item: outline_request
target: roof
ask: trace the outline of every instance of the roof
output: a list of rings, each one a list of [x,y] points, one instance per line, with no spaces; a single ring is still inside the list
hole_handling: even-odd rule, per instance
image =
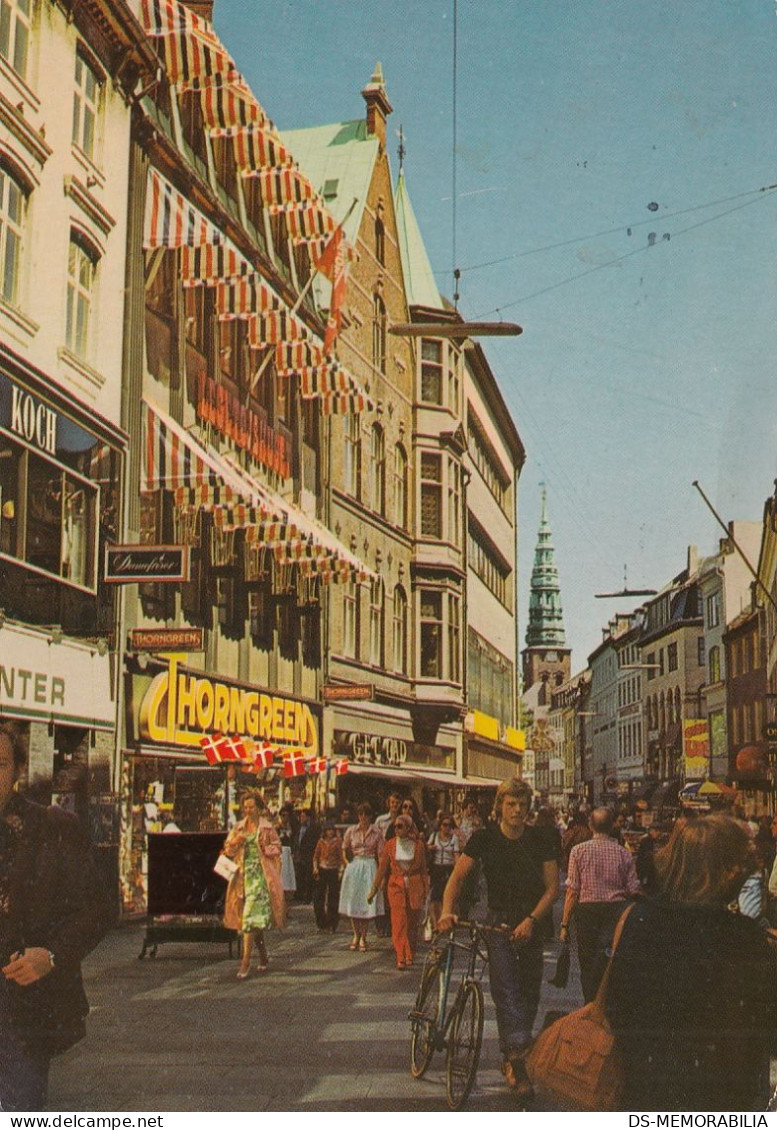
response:
[[[302,169],[323,197],[327,206],[335,219],[340,223],[353,207],[344,225],[345,237],[355,246],[379,149],[378,137],[367,133],[366,120],[360,120],[282,132],[282,137]]]
[[[413,306],[421,306],[434,309],[444,309],[444,303],[440,294],[405,183],[404,171],[400,170],[395,195],[395,208],[400,254],[404,275],[408,305]]]

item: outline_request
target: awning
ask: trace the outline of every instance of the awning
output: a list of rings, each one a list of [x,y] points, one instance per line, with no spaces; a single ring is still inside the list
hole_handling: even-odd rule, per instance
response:
[[[373,776],[390,779],[395,781],[410,780],[423,781],[440,786],[449,785],[459,787],[493,787],[501,784],[501,779],[478,778],[466,778],[454,773],[449,773],[414,766],[388,767],[378,766],[348,761],[348,773]]]
[[[711,779],[703,780],[690,782],[683,787],[679,795],[681,800],[710,799],[718,798],[733,799],[737,791],[723,782],[717,782]]]

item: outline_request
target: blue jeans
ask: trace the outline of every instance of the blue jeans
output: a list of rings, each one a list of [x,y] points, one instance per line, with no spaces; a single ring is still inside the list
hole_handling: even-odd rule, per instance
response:
[[[40,1111],[45,1109],[48,1084],[49,1056],[45,1054],[37,1055],[30,1051],[19,1039],[11,1024],[8,1005],[8,990],[5,978],[0,973],[0,1109],[4,1111]]]
[[[537,939],[516,946],[507,933],[488,933],[487,938],[489,962],[490,989],[496,1012],[500,1046],[503,1056],[523,1048],[530,1040],[539,1004],[543,969],[543,942]]]

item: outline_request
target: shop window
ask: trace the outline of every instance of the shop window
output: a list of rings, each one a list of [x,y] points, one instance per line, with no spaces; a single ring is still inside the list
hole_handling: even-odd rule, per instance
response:
[[[21,557],[20,535],[21,519],[24,507],[22,489],[21,465],[23,457],[23,449],[0,439],[0,552],[15,557]]]
[[[407,674],[407,633],[408,611],[407,598],[404,589],[397,585],[394,591],[393,610],[393,637],[392,641],[394,670],[402,674]]]
[[[31,0],[0,0],[0,54],[24,80],[27,76],[28,58],[31,24]]]
[[[408,462],[406,453],[403,447],[397,443],[394,450],[394,523],[401,530],[406,530],[408,523]]]
[[[373,300],[373,365],[381,373],[386,373],[387,345],[387,315],[385,303],[380,294],[375,294]]]
[[[73,232],[70,239],[68,257],[66,323],[66,345],[75,354],[85,359],[88,354],[90,329],[95,293],[95,283],[98,258],[94,251],[77,233]]]
[[[344,462],[344,482],[345,490],[354,497],[359,498],[361,481],[361,439],[359,417],[356,413],[352,413],[346,418],[345,429]]]
[[[443,633],[442,610],[442,593],[422,589],[420,596],[420,673],[422,678],[442,678],[442,649]]]
[[[385,511],[385,444],[383,428],[378,424],[374,424],[371,431],[370,454],[370,484],[372,495],[372,507],[379,515],[384,515]]]
[[[14,304],[18,303],[22,245],[27,199],[25,189],[8,170],[0,166],[0,282],[2,298],[9,303]]]
[[[440,340],[422,339],[421,350],[421,400],[427,403],[438,405],[442,404],[442,388],[443,360],[442,355],[443,345]]]
[[[379,579],[372,582],[370,589],[369,624],[369,664],[374,667],[383,667],[383,582]]]
[[[80,48],[76,54],[72,128],[72,141],[90,160],[95,161],[96,130],[101,84],[100,77],[95,68]]]
[[[440,539],[442,536],[442,464],[440,454],[422,452],[421,457],[421,536]]]

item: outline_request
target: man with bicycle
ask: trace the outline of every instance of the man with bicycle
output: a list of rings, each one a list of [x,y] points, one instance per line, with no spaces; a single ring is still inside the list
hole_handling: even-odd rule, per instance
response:
[[[533,792],[527,783],[516,777],[504,781],[497,790],[491,824],[476,831],[463,849],[445,890],[438,930],[444,931],[456,923],[459,900],[467,878],[481,862],[488,892],[489,922],[506,924],[511,930],[488,935],[490,989],[496,1011],[504,1075],[519,1099],[531,1095],[531,1087],[523,1063],[539,1004],[543,967],[543,944],[553,933],[551,910],[559,891],[557,845],[547,830],[526,824]]]

